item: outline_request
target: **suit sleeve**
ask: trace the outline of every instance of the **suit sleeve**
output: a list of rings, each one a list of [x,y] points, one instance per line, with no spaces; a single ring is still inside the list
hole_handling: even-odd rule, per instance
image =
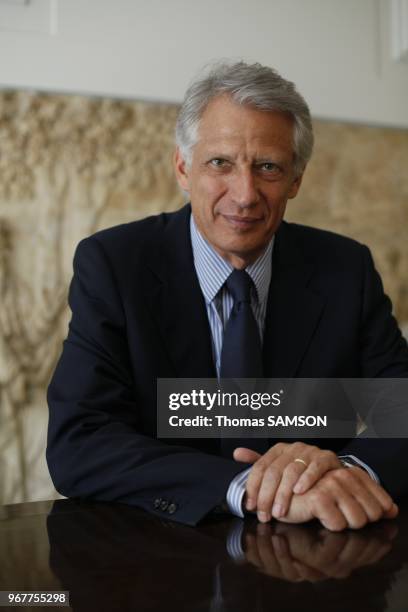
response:
[[[74,274],[69,293],[69,303],[72,313],[68,336],[48,390],[49,418],[48,439],[46,456],[51,476],[58,491],[68,497],[121,502],[134,505],[165,518],[193,525],[224,500],[229,485],[236,474],[244,469],[245,465],[185,446],[169,445],[140,433],[139,412],[127,344],[125,313],[109,262],[98,239],[91,237],[79,243],[74,259]]]
[[[374,266],[371,254],[367,247],[363,247],[362,254],[363,259],[364,279],[362,297],[360,344],[360,365],[362,378],[408,378],[408,350],[407,343],[402,336],[395,319],[392,314],[392,305],[390,299],[385,295],[380,277]],[[349,454],[354,455],[367,464],[378,476],[383,487],[396,499],[400,498],[408,494],[408,480],[406,472],[403,468],[408,452],[408,439],[404,438],[371,438],[357,437],[346,446],[339,454],[344,455]]]

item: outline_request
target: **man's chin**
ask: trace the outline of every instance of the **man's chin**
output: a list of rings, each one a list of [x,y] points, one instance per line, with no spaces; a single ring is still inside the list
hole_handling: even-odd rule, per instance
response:
[[[238,240],[236,236],[230,240],[225,239],[218,242],[215,246],[219,254],[225,259],[230,260],[231,257],[238,258],[251,263],[260,256],[267,246],[270,239],[265,239],[265,237],[261,240],[245,239],[245,233]]]

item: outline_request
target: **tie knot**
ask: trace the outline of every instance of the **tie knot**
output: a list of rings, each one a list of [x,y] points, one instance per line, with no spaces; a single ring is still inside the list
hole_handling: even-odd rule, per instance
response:
[[[245,270],[241,270],[235,269],[226,280],[226,286],[228,290],[231,294],[234,300],[234,304],[236,305],[240,303],[246,302],[250,303],[251,299],[250,293],[253,282],[250,276]]]

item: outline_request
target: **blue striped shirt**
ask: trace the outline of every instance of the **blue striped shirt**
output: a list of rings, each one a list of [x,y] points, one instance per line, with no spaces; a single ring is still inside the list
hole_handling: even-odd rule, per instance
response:
[[[220,362],[224,330],[229,318],[233,305],[233,298],[225,286],[225,282],[234,269],[232,265],[220,256],[215,250],[204,238],[200,233],[191,214],[190,226],[193,254],[195,267],[201,289],[205,299],[212,338],[213,355],[218,377],[220,370]],[[274,236],[263,253],[253,264],[247,266],[246,271],[254,282],[251,299],[253,312],[259,328],[261,340],[263,338],[267,301],[272,269],[272,253]]]
[[[192,247],[195,267],[201,289],[205,299],[212,338],[213,357],[218,377],[220,370],[220,363],[224,329],[228,321],[233,305],[233,299],[225,285],[225,281],[234,269],[232,265],[220,256],[199,232],[192,215],[191,214],[190,228]],[[274,235],[263,254],[252,264],[245,269],[253,280],[254,286],[251,298],[251,303],[255,318],[259,327],[261,340],[263,340],[267,300],[272,271],[272,253],[274,241]],[[226,497],[227,503],[230,511],[237,516],[243,517],[242,502],[245,492],[247,478],[251,468],[248,468],[237,475],[230,484]],[[340,458],[351,458],[361,467],[367,471],[373,480],[380,482],[376,473],[366,464],[353,455],[347,455]]]
[[[224,330],[229,318],[233,305],[233,298],[225,286],[225,282],[234,269],[232,265],[220,256],[215,250],[204,238],[199,231],[191,214],[190,224],[191,240],[195,267],[201,289],[205,299],[212,338],[213,357],[218,377],[220,372],[220,364]],[[246,271],[254,282],[251,298],[252,309],[259,328],[261,340],[263,340],[267,301],[272,271],[272,253],[274,241],[273,236],[266,249],[255,262],[247,267]],[[244,496],[247,477],[251,468],[248,468],[236,476],[230,484],[226,498],[231,513],[243,518],[242,501]]]

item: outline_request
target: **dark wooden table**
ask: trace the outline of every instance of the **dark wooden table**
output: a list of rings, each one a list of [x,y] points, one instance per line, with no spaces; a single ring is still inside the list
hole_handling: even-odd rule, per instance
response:
[[[330,533],[315,523],[302,526],[288,526],[277,523],[262,525],[252,518],[243,521],[225,516],[215,517],[194,528],[163,521],[130,506],[63,500],[12,505],[0,507],[0,590],[70,591],[70,607],[34,608],[85,611],[135,611],[238,612],[285,611],[318,612],[408,612],[408,503],[401,504],[399,517],[393,521],[385,521],[354,532]]]

